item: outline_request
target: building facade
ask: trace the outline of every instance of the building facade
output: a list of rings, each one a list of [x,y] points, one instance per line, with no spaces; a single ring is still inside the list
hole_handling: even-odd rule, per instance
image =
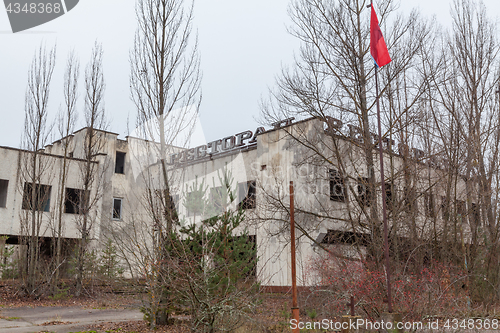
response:
[[[289,119],[274,124],[272,129],[259,128],[231,135],[193,148],[185,149],[168,145],[161,160],[160,144],[132,137],[121,140],[116,133],[98,131],[102,144],[92,163],[97,169],[89,198],[93,198],[90,234],[93,247],[98,248],[112,237],[122,249],[131,248],[134,243],[145,251],[150,247],[151,231],[147,191],[162,189],[162,159],[168,168],[169,190],[181,223],[197,223],[226,209],[242,209],[246,211],[245,227],[252,241],[256,243],[258,259],[256,273],[263,286],[291,286],[289,222],[289,183],[294,183],[297,233],[297,274],[300,286],[317,283],[313,263],[325,256],[329,251],[341,258],[360,260],[376,255],[379,239],[375,238],[381,227],[381,208],[380,177],[371,185],[360,142],[358,129],[352,126],[344,128],[339,120],[331,118],[325,121],[313,118],[295,122]],[[9,244],[20,244],[20,237],[26,234],[22,224],[26,211],[35,203],[42,212],[38,236],[49,241],[57,232],[58,221],[62,221],[62,238],[76,240],[81,237],[82,173],[86,165],[84,146],[88,129],[84,128],[47,146],[40,156],[44,169],[39,183],[41,196],[34,199],[28,197],[30,183],[25,175],[26,158],[31,152],[0,146],[0,235],[6,236]],[[443,237],[460,223],[459,228],[467,243],[470,233],[469,226],[477,210],[472,203],[467,206],[464,199],[466,184],[461,177],[450,174],[443,160],[385,139],[386,191],[392,239],[402,242],[414,239],[427,239],[438,236]],[[186,204],[191,193],[201,185],[211,209],[196,210]],[[229,175],[236,200],[227,207],[217,200],[225,175]],[[132,276],[140,275],[134,264],[144,252],[140,251],[127,258],[124,250],[124,259]],[[64,186],[61,181],[64,161],[68,163]],[[450,178],[454,181],[453,197],[449,196]],[[373,148],[374,161],[378,159],[375,142]],[[65,143],[69,147],[66,160],[64,156]]]

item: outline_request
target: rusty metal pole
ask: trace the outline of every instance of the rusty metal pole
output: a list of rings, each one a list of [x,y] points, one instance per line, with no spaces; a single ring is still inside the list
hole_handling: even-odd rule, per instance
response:
[[[350,299],[350,312],[351,312],[350,314],[353,318],[355,315],[355,309],[354,296],[351,296]]]
[[[289,191],[290,193],[290,226],[291,248],[291,263],[292,285],[292,315],[293,319],[295,319],[297,324],[299,321],[299,311],[297,299],[296,271],[296,257],[295,234],[294,209],[294,192],[293,181],[290,181]],[[293,329],[293,333],[299,333],[299,328]]]

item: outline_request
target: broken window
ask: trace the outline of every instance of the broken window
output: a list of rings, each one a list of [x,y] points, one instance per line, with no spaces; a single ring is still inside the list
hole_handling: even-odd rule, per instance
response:
[[[239,209],[254,209],[256,206],[256,181],[254,180],[252,181],[248,181],[245,183],[239,183],[238,188],[239,203],[238,206]]]
[[[126,154],[123,152],[116,152],[116,158],[115,169],[115,173],[124,174],[125,156]]]
[[[88,203],[88,195],[87,198],[84,194],[84,190],[80,189],[66,188],[64,208],[65,208],[64,212],[70,214],[83,214],[84,210],[87,205],[85,201]]]
[[[6,206],[7,195],[8,185],[9,180],[4,180],[0,179],[0,208],[5,208]]]
[[[114,198],[113,201],[113,207],[112,218],[115,220],[121,220],[122,218],[122,199],[118,198]]]
[[[32,183],[25,183],[24,186],[22,209],[28,210],[32,210],[33,208],[38,211],[50,212],[50,204],[51,186],[47,185],[35,184],[34,188]]]
[[[368,185],[369,184],[368,179],[369,178],[358,178],[357,193],[360,206],[364,207],[368,207],[371,205],[372,199],[372,194],[370,189]]]
[[[369,237],[365,234],[346,231],[334,230],[328,230],[326,234],[321,241],[322,244],[357,244],[365,246],[370,243]]]
[[[330,193],[330,200],[334,201],[345,202],[346,197],[345,194],[345,190],[344,179],[339,171],[338,171],[334,169],[330,169],[329,171]]]

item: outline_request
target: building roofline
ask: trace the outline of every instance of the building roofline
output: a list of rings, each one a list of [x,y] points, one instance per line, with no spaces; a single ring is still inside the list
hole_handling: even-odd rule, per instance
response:
[[[128,135],[125,138],[127,139],[122,141],[128,141],[129,138],[139,140],[146,142],[148,142],[160,145],[162,143],[152,140],[144,139],[136,136]],[[167,144],[167,146],[178,149],[188,149],[179,146],[175,146],[170,144]]]
[[[49,145],[53,145],[57,143],[61,142],[65,139],[67,138],[74,137],[74,134],[70,134],[68,135],[63,137],[59,139],[52,142],[53,143]]]
[[[109,134],[116,135],[118,136],[120,134],[112,132],[100,129],[94,128],[95,131],[101,132]],[[84,130],[88,129],[89,127],[87,126],[85,127],[84,127],[74,132],[73,131],[73,135]]]
[[[16,151],[26,153],[32,153],[34,152],[24,149],[11,147],[5,146],[0,146],[0,149],[4,149]],[[45,156],[58,158],[62,159],[65,157],[64,156],[53,154],[47,153],[43,151],[43,149],[40,150],[39,153]],[[86,162],[86,160],[84,159],[76,158],[68,156],[66,156],[67,159],[77,161]],[[100,163],[97,161],[91,161],[91,163]]]

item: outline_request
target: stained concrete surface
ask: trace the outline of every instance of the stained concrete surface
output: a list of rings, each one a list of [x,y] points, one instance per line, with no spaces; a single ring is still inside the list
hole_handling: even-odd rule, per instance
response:
[[[137,309],[91,309],[80,307],[21,307],[8,309],[4,308],[0,310],[0,333],[17,333],[40,332],[50,332],[65,333],[79,331],[83,330],[88,325],[106,322],[116,322],[134,320],[142,320],[143,314]],[[56,325],[42,325],[51,322],[60,322]]]

